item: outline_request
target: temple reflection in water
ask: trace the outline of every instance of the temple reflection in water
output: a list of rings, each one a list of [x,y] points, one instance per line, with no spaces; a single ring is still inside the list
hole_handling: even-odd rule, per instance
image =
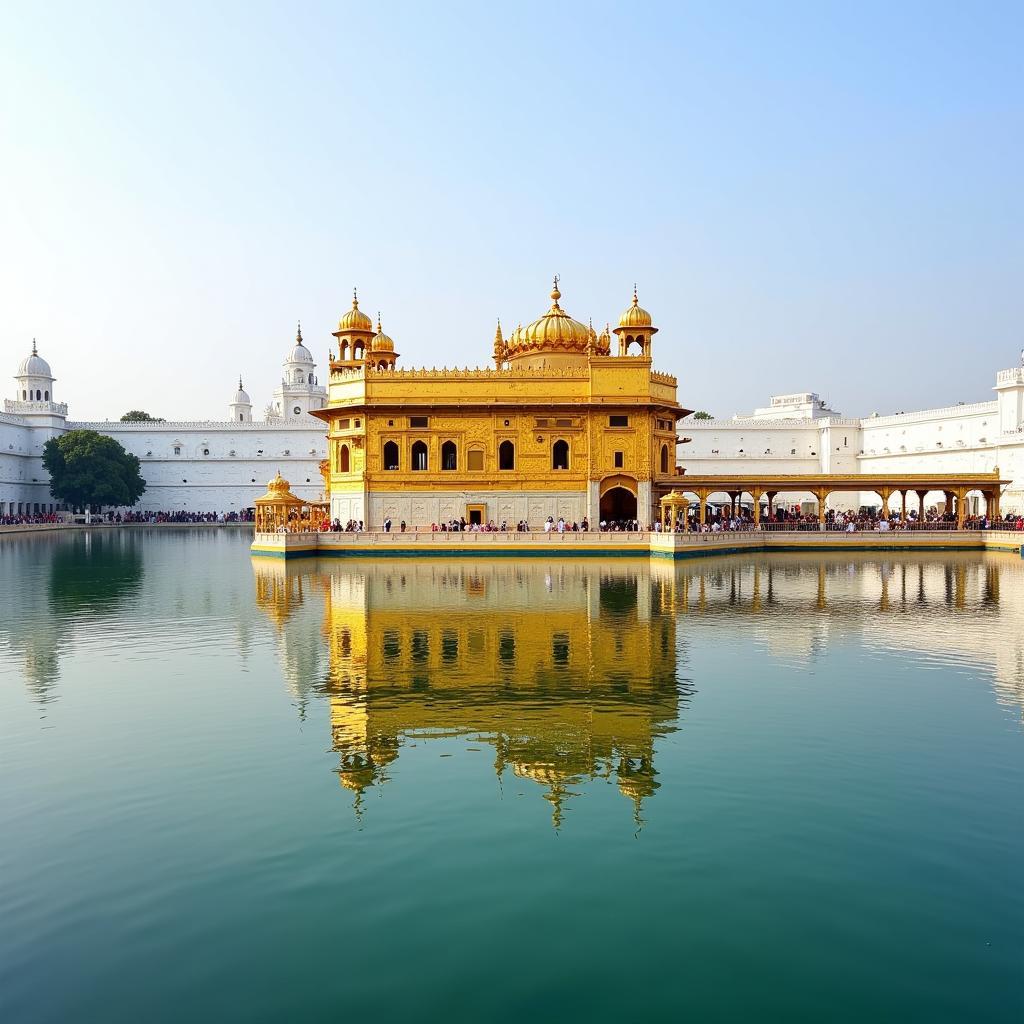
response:
[[[1001,556],[919,555],[882,559],[870,554],[814,557],[776,554],[759,560],[711,559],[682,563],[624,561],[601,567],[584,561],[545,566],[529,561],[320,562],[303,564],[255,561],[257,604],[276,622],[284,672],[301,709],[315,696],[328,699],[340,782],[355,794],[357,811],[366,788],[386,783],[405,743],[459,736],[494,748],[494,771],[539,783],[558,826],[574,786],[597,779],[612,781],[632,803],[639,823],[644,800],[659,788],[656,754],[657,741],[677,729],[695,690],[686,678],[687,632],[719,627],[721,641],[748,639],[759,656],[784,660],[798,669],[826,649],[829,640],[852,633],[863,645],[990,666],[999,700],[1024,705],[1022,632],[1007,621],[1023,619],[1019,585],[1009,608],[1001,600],[1001,576],[1009,572],[1020,583],[1021,563]],[[311,604],[323,608],[322,620],[294,613]]]
[[[407,738],[465,737],[493,746],[495,771],[540,783],[557,826],[573,786],[595,777],[612,780],[632,803],[638,821],[643,800],[659,787],[653,752],[656,738],[673,730],[688,691],[677,682],[675,622],[664,580],[635,570],[604,571],[592,565],[566,563],[547,571],[534,564],[502,562],[331,565],[312,572],[301,566],[260,563],[256,566],[257,603],[286,631],[293,610],[314,592],[323,603],[328,664],[318,687],[330,701],[332,740],[340,760],[339,779],[359,799],[367,787],[384,783]],[[290,643],[281,650],[286,665],[294,663]]]

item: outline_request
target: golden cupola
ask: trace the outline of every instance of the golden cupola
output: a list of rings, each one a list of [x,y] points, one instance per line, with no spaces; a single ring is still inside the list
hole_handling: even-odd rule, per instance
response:
[[[555,367],[574,364],[586,357],[591,340],[587,326],[574,319],[559,306],[561,296],[556,275],[551,295],[552,305],[547,312],[524,328],[517,328],[510,336],[506,346],[507,360],[511,366],[548,366]]]
[[[376,333],[370,341],[368,348],[367,361],[370,365],[379,369],[393,369],[398,355],[393,339],[383,332],[379,312]]]
[[[353,295],[352,307],[340,317],[336,333],[373,332],[373,324],[371,318],[365,313],[359,309],[358,298],[355,289]]]
[[[653,327],[651,313],[639,306],[636,284],[634,287],[632,303],[622,314],[614,331],[619,340],[619,355],[639,355],[647,358],[651,358],[651,341],[658,328]],[[635,350],[634,346],[638,347],[639,351]]]
[[[350,369],[358,367],[364,363],[371,341],[374,337],[374,330],[371,318],[359,309],[357,293],[354,289],[353,294],[352,307],[340,317],[337,328],[332,334],[338,341],[337,359],[331,358],[331,367],[337,369]]]

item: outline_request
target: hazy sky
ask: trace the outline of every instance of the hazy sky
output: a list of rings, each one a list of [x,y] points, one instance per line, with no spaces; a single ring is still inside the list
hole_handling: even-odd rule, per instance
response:
[[[553,272],[561,274],[562,305],[578,319],[615,323],[637,280],[642,304],[655,315],[655,365],[679,375],[681,403],[727,415],[759,405],[773,392],[816,390],[842,411],[857,415],[988,399],[996,370],[1017,363],[1024,334],[1024,4],[375,4],[136,3],[7,3],[0,6],[0,350],[5,397],[14,393],[9,376],[36,336],[75,418],[115,418],[131,407],[174,418],[223,418],[240,372],[259,413],[275,385],[298,318],[325,380],[330,333],[357,284],[364,310],[380,311],[405,365],[488,365],[496,315],[508,329],[545,311]]]

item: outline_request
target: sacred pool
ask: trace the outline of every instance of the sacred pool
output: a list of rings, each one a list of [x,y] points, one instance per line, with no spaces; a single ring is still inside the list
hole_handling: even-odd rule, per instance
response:
[[[251,559],[245,531],[129,528],[0,538],[0,1022],[127,1021],[543,1020],[1018,1021],[1024,1018],[1024,729],[1024,562],[1015,554],[988,552],[755,553],[692,559]]]

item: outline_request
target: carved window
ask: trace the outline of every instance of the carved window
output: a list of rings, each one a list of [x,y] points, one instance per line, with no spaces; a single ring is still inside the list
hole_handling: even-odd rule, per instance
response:
[[[499,447],[499,470],[515,470],[515,444],[510,440],[504,440]]]
[[[660,455],[660,471],[663,475],[669,473],[669,454],[667,445],[662,445]]]
[[[609,427],[628,427],[629,423],[629,419],[628,415],[611,415],[609,418]]]
[[[425,416],[412,416],[410,419],[410,427],[418,429],[427,428],[429,427],[429,418]]]
[[[552,449],[552,468],[555,470],[568,470],[569,466],[569,445],[567,441],[560,439],[554,442]]]
[[[615,468],[623,468],[624,462],[624,453],[621,451],[614,451],[614,464]]]
[[[342,473],[350,473],[350,450],[348,445],[341,445],[339,455],[339,471]]]
[[[447,441],[442,444],[441,451],[441,468],[445,471],[452,471],[457,470],[457,447],[454,441]]]
[[[383,447],[383,466],[385,471],[397,471],[399,468],[399,448],[397,443],[393,441],[387,441]]]
[[[411,469],[414,471],[426,471],[428,468],[428,451],[426,443],[422,441],[417,441],[413,443],[411,451]]]

